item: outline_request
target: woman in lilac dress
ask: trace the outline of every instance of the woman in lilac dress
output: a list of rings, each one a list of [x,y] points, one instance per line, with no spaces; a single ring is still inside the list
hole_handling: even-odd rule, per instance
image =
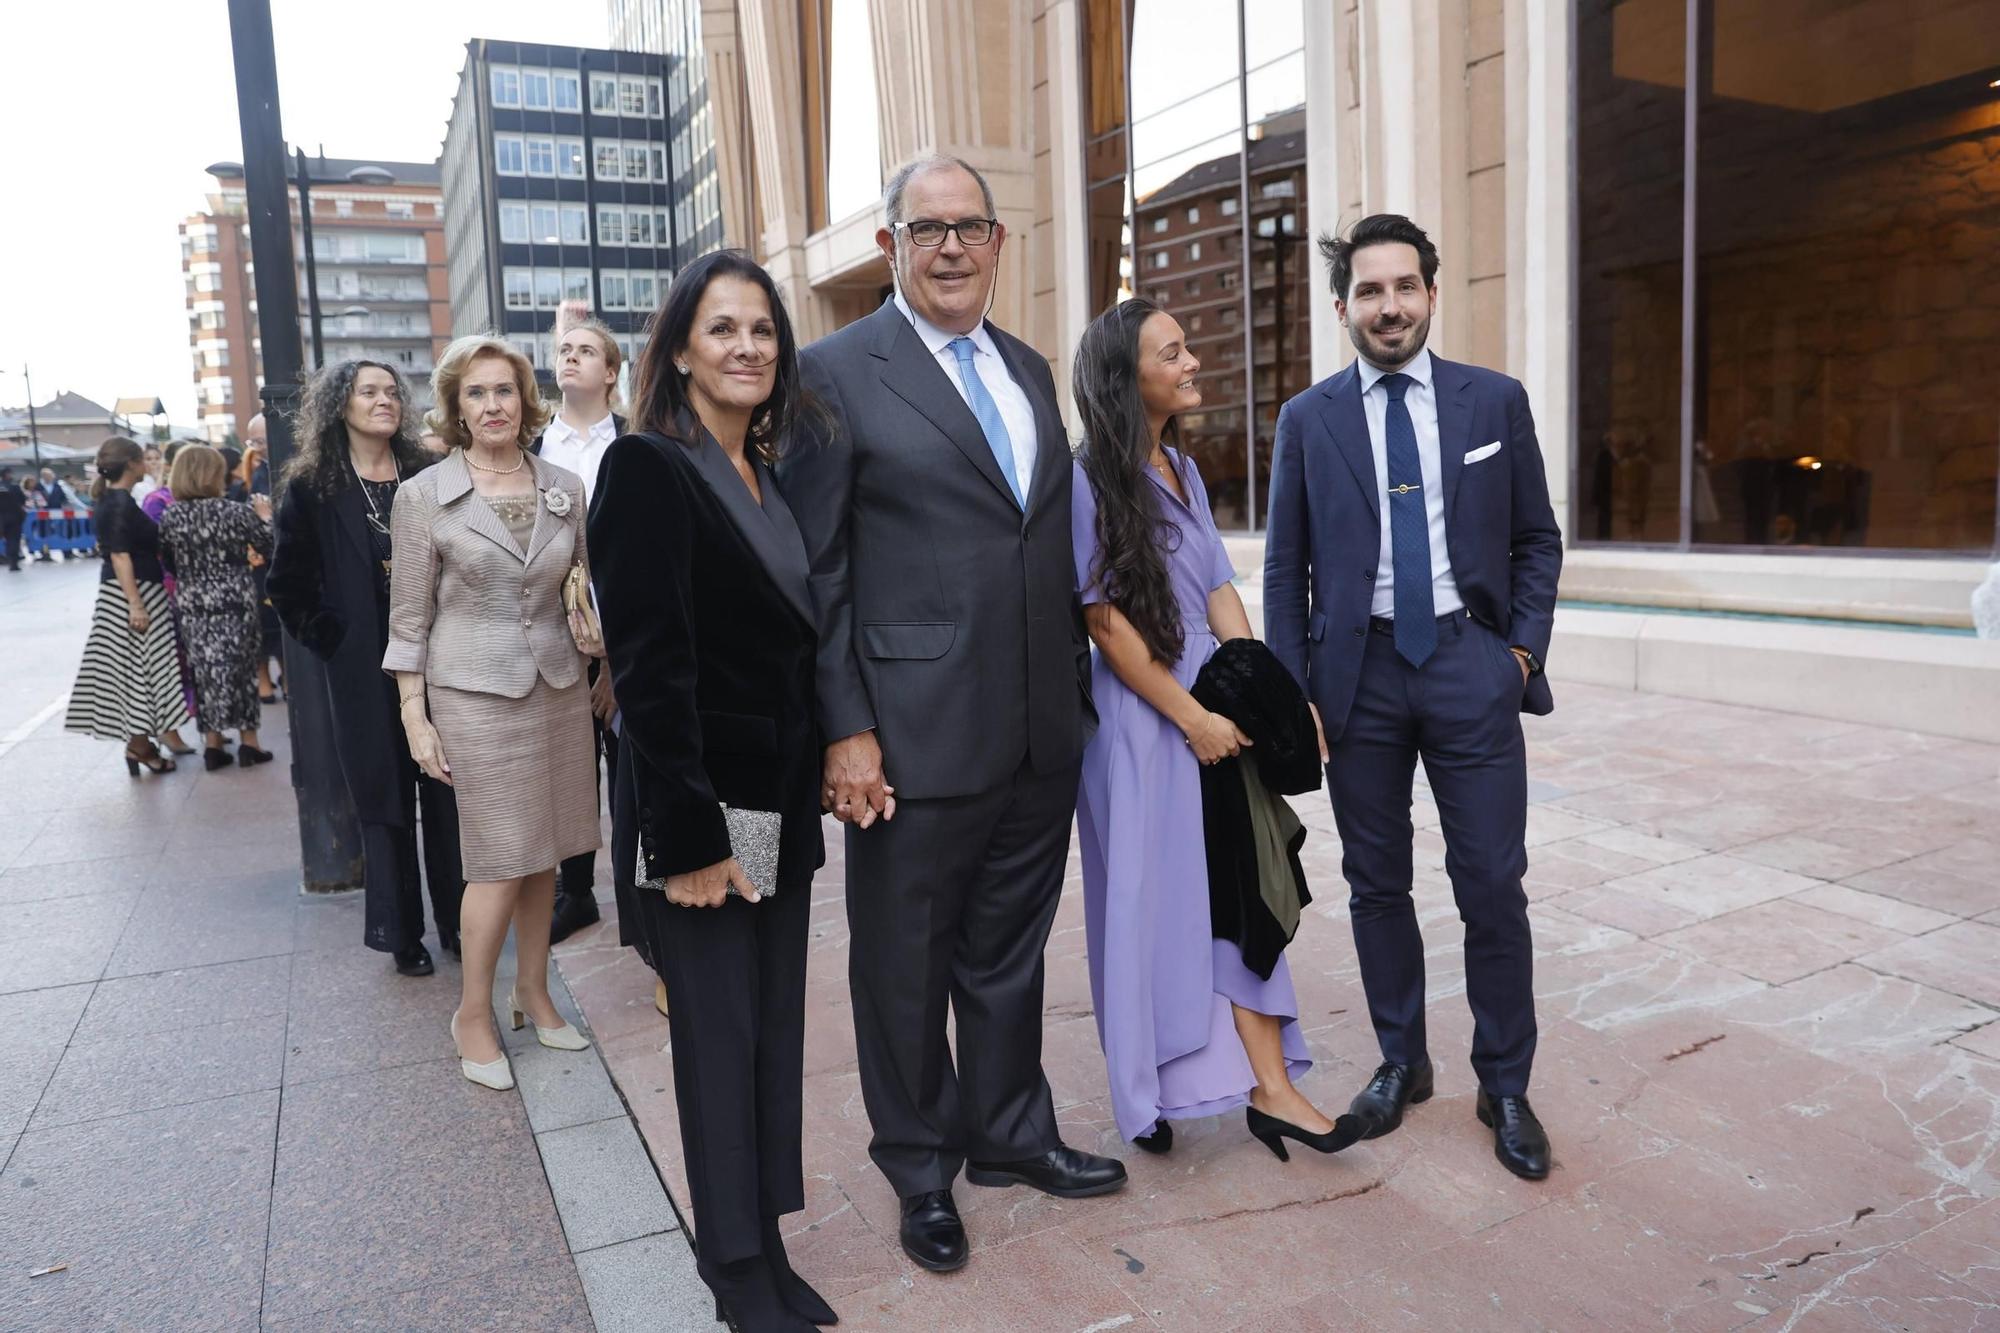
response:
[[[1218,762],[1252,743],[1227,717],[1205,710],[1188,691],[1220,640],[1252,635],[1198,470],[1178,449],[1176,414],[1199,408],[1198,365],[1175,319],[1149,302],[1127,299],[1095,320],[1079,341],[1073,387],[1086,433],[1072,494],[1075,558],[1093,654],[1093,691],[1101,724],[1085,753],[1078,811],[1092,990],[1116,1122],[1123,1136],[1156,1153],[1171,1148],[1171,1120],[1212,1116],[1246,1104],[1249,1129],[1281,1155],[1280,1135],[1327,1152],[1346,1146],[1346,1138],[1291,1083],[1310,1066],[1288,966],[1282,955],[1267,981],[1246,966],[1235,943],[1212,937],[1199,764]]]

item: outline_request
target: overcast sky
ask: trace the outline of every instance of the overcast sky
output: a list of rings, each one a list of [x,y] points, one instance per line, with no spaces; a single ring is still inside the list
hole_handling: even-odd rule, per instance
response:
[[[196,410],[176,225],[202,206],[209,162],[241,159],[226,0],[1,0],[0,156],[7,188],[0,195],[0,407],[22,404],[22,363],[30,363],[38,402],[69,388],[109,405],[118,396],[159,395],[177,425],[193,426]],[[284,128],[290,142],[335,156],[431,162],[437,154],[468,38],[476,36],[591,46],[606,44],[605,5],[599,0],[271,0]]]

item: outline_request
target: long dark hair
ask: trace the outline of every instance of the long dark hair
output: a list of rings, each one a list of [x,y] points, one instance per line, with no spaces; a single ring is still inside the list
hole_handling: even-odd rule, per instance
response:
[[[752,412],[748,442],[767,463],[775,463],[789,441],[791,429],[802,413],[811,412],[813,399],[801,382],[796,339],[782,297],[766,270],[741,249],[723,249],[703,255],[681,270],[669,287],[651,323],[649,339],[637,365],[632,420],[634,431],[655,431],[679,439],[681,416],[693,413],[686,376],[681,375],[674,364],[690,342],[695,315],[709,284],[719,277],[733,276],[758,285],[767,296],[778,341],[776,373],[771,395]]]
[[[408,477],[437,460],[418,443],[418,414],[412,405],[408,383],[397,367],[374,360],[348,359],[328,364],[305,384],[294,426],[296,451],[284,470],[284,482],[303,481],[310,490],[323,498],[331,498],[347,486],[352,475],[345,410],[360,370],[373,367],[390,373],[403,405],[400,424],[390,444],[400,473]]]
[[[1185,648],[1181,616],[1167,568],[1167,553],[1178,548],[1182,530],[1162,510],[1158,492],[1146,475],[1155,441],[1150,438],[1138,378],[1138,345],[1142,325],[1160,307],[1135,297],[1119,303],[1093,320],[1080,338],[1073,366],[1073,392],[1084,431],[1080,462],[1094,493],[1098,555],[1087,577],[1128,620],[1156,660],[1170,666],[1178,662]],[[1168,419],[1165,443],[1180,448],[1178,420]]]

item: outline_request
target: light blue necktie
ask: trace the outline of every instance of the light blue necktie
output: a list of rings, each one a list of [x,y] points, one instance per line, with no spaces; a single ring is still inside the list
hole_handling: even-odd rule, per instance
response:
[[[969,337],[959,335],[948,344],[956,359],[958,374],[969,404],[1001,471],[1018,505],[1025,506],[1024,494],[1017,476],[1011,437],[997,404],[984,384],[973,359],[977,347]]]
[[[1437,647],[1437,632],[1428,520],[1420,458],[1413,422],[1404,399],[1413,381],[1407,374],[1391,373],[1378,380],[1387,395],[1385,422],[1387,481],[1393,576],[1394,643],[1400,656],[1420,668]]]

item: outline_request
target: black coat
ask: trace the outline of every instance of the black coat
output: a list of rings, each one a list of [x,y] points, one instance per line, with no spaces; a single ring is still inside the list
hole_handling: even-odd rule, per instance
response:
[[[821,747],[815,720],[814,675],[817,650],[803,542],[767,467],[757,464],[765,505],[761,511],[713,438],[702,434],[694,447],[651,433],[620,437],[606,453],[588,529],[593,577],[621,720],[621,766],[631,763],[649,877],[691,872],[728,858],[731,844],[719,804],[783,813],[779,884],[801,891],[824,859],[818,792]]]
[[[1224,642],[1200,671],[1190,693],[1205,708],[1231,719],[1254,743],[1244,757],[1204,766],[1200,772],[1213,937],[1237,943],[1246,966],[1268,980],[1291,936],[1273,916],[1262,895],[1247,790],[1239,765],[1251,761],[1270,793],[1297,794],[1317,790],[1321,780],[1317,738],[1309,705],[1295,680],[1263,642],[1246,638]],[[1312,901],[1298,854],[1304,840],[1303,828],[1294,833],[1287,848],[1289,867],[1301,908]]]
[[[275,512],[275,550],[268,570],[267,593],[288,634],[325,663],[337,754],[360,821],[403,827],[406,816],[395,777],[406,744],[396,712],[394,686],[381,667],[387,640],[387,610],[367,532],[367,504],[358,486],[350,483],[328,500],[303,479],[286,485]]]

